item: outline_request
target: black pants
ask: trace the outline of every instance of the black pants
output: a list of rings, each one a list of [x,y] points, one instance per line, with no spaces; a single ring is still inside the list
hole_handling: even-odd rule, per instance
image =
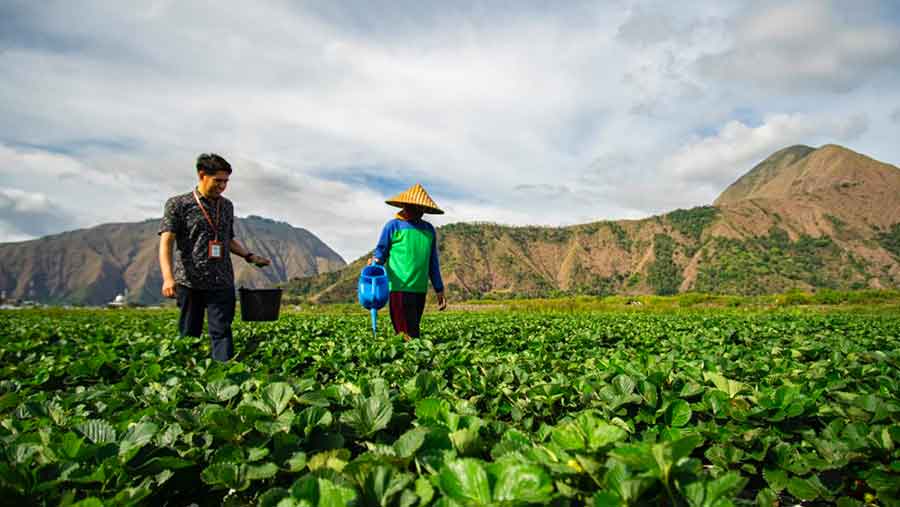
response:
[[[391,319],[395,332],[405,334],[410,337],[416,338],[420,336],[420,322],[424,310],[426,299],[426,293],[417,293],[396,291],[390,293],[389,306]]]
[[[235,312],[235,294],[232,288],[225,289],[203,290],[193,289],[179,284],[176,288],[177,305],[180,309],[179,328],[181,336],[201,336],[203,328],[204,312],[208,314],[208,329],[211,340],[212,358],[219,361],[228,361],[234,354],[231,325]]]

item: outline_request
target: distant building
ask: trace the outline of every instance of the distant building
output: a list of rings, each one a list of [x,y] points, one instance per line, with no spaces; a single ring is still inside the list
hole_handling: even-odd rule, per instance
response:
[[[128,289],[126,288],[123,294],[119,294],[115,297],[113,301],[107,303],[107,307],[112,308],[120,308],[128,306]]]

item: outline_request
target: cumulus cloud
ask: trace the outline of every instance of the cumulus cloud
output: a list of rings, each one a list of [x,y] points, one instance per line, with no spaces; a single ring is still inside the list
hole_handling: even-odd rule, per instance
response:
[[[0,242],[21,241],[41,236],[71,226],[71,222],[64,212],[49,199],[45,194],[28,192],[14,188],[6,188],[0,187]]]
[[[857,115],[844,118],[832,118],[816,115],[794,114],[777,114],[766,117],[761,125],[752,127],[738,121],[730,121],[715,135],[699,139],[683,147],[663,162],[664,170],[672,176],[689,181],[701,181],[728,184],[755,164],[781,148],[796,144],[812,144],[840,141],[845,142],[855,140],[868,129],[868,120],[865,116]]]
[[[735,36],[732,47],[724,51],[707,55],[699,59],[697,63],[700,73],[723,80],[746,82],[764,87],[791,91],[810,90],[824,90],[845,93],[871,79],[873,74],[893,68],[900,63],[900,29],[877,18],[851,21],[842,12],[846,7],[844,3],[804,0],[789,2],[776,2],[761,10],[756,2],[745,16],[733,18]]]
[[[0,63],[6,70],[0,89],[0,186],[45,197],[71,214],[71,226],[159,217],[166,197],[189,190],[195,181],[194,159],[200,152],[220,152],[236,167],[228,192],[239,215],[260,214],[309,229],[349,260],[368,251],[392,210],[382,200],[413,182],[423,182],[448,215],[433,218],[436,224],[465,220],[554,225],[639,216],[710,202],[724,180],[701,155],[728,141],[728,131],[754,145],[735,162],[764,157],[787,142],[805,142],[809,138],[850,141],[852,128],[835,126],[855,114],[885,119],[879,104],[900,102],[896,76],[886,72],[871,78],[872,89],[857,87],[837,101],[775,89],[760,95],[697,68],[695,61],[768,47],[765,19],[794,19],[771,8],[774,18],[743,10],[744,2],[711,1],[694,10],[656,0],[637,6],[581,1],[549,6],[544,2],[360,2],[353,0],[319,3],[273,2],[247,7],[240,3],[150,2],[125,8],[116,3],[88,0],[76,3],[7,2],[0,5]],[[809,45],[840,48],[838,59],[879,63],[889,56],[894,25],[841,20],[827,8],[815,17],[837,32],[838,42],[823,41],[819,28],[802,28],[796,45],[774,50],[779,58],[806,57]],[[759,142],[757,119],[766,111],[833,126],[818,130],[787,126],[766,117],[761,124],[779,129],[768,144]],[[900,159],[897,144],[872,135],[857,123],[860,139],[875,158]],[[874,27],[883,47],[859,34]]]

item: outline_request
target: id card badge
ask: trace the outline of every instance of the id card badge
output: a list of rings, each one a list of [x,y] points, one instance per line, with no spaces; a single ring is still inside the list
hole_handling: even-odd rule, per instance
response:
[[[208,255],[209,259],[221,259],[223,256],[223,244],[218,241],[209,241],[208,250]]]

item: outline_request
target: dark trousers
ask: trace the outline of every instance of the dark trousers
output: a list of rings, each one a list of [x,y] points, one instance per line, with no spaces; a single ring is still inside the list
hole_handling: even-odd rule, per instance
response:
[[[426,293],[401,292],[396,291],[390,293],[389,306],[391,319],[395,332],[405,334],[410,337],[416,338],[420,336],[420,322],[424,310],[426,298]]]
[[[208,329],[211,341],[212,358],[219,361],[228,361],[234,354],[231,325],[235,312],[235,294],[233,288],[208,290],[200,290],[178,285],[176,289],[176,297],[178,306],[180,310],[179,329],[181,336],[191,336],[200,337],[203,329],[204,311],[208,317]]]

